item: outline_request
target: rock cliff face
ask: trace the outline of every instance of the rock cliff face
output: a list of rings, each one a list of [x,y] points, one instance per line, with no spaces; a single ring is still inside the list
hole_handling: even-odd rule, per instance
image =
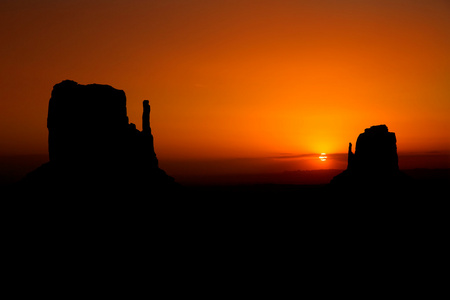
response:
[[[49,156],[51,162],[84,161],[95,161],[100,162],[120,152],[124,147],[122,141],[129,130],[125,93],[110,86],[97,84],[81,85],[73,81],[66,80],[54,86],[49,104],[47,123],[49,134]]]
[[[348,165],[347,170],[333,178],[331,184],[360,184],[365,185],[378,184],[376,185],[390,184],[405,180],[405,175],[399,171],[397,150],[395,133],[389,132],[386,125],[378,125],[365,129],[364,133],[360,134],[357,140],[355,153],[352,152],[352,143],[349,144],[348,159]]]
[[[360,172],[393,172],[398,171],[398,160],[395,133],[389,132],[386,125],[378,125],[365,129],[365,132],[360,134],[357,140],[355,154],[353,155],[349,153],[349,164],[348,168],[356,170]]]
[[[150,106],[148,100],[143,101],[142,131],[137,130],[135,125],[128,122],[125,93],[110,86],[97,84],[81,85],[73,81],[67,80],[54,86],[49,104],[47,123],[49,134],[49,155],[50,161],[28,175],[24,180],[24,184],[48,189],[59,188],[96,188],[113,190],[120,189],[141,189],[146,187],[163,188],[176,187],[174,180],[158,167],[158,161],[154,150],[153,137],[150,126]]]

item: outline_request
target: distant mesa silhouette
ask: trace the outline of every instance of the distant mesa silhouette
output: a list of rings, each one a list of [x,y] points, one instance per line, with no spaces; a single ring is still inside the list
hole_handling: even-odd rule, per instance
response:
[[[409,178],[404,173],[399,170],[396,140],[396,136],[394,132],[389,132],[387,125],[377,125],[365,129],[364,133],[361,133],[357,139],[355,153],[352,152],[352,144],[349,142],[348,157],[348,165],[346,170],[332,179],[331,184],[338,186],[356,185],[361,187],[373,185],[380,187],[387,187],[395,185],[407,183]]]
[[[158,167],[158,162],[154,149],[153,137],[150,126],[150,106],[148,100],[143,100],[142,131],[137,130],[135,124],[128,121],[125,93],[108,85],[92,84],[82,85],[70,80],[66,80],[54,86],[49,103],[47,125],[49,131],[48,142],[50,161],[27,175],[21,184],[44,189],[80,188],[107,189],[111,191],[118,189],[145,189],[149,187],[164,189],[174,188],[178,187],[174,180]]]

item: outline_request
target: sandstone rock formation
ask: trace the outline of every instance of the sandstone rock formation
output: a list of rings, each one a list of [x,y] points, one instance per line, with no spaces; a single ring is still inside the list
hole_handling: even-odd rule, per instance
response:
[[[381,186],[402,183],[406,181],[406,175],[399,171],[397,150],[395,133],[389,132],[386,125],[378,125],[365,129],[364,133],[360,134],[357,140],[355,153],[352,152],[352,144],[349,142],[348,157],[348,163],[347,170],[340,174],[334,177],[331,183],[337,185],[363,185],[361,186],[374,185]]]
[[[150,106],[148,100],[143,101],[142,131],[137,130],[135,125],[128,122],[125,93],[110,86],[97,84],[81,85],[73,81],[66,80],[54,86],[49,104],[47,124],[49,132],[49,155],[50,161],[28,175],[23,182],[26,186],[33,186],[40,189],[58,189],[67,188],[76,189],[131,190],[150,188],[169,189],[177,186],[173,179],[158,167],[158,161],[154,150],[153,137],[150,126]]]

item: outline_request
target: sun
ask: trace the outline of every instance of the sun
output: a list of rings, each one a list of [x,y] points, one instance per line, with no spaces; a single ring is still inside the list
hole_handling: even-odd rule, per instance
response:
[[[319,159],[323,162],[327,160],[327,156],[326,153],[321,153],[321,156],[320,154]]]

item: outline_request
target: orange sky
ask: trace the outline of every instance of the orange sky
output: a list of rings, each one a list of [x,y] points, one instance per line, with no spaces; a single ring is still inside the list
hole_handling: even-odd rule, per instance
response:
[[[129,119],[140,127],[141,105],[143,99],[149,99],[152,107],[152,128],[159,160],[183,160],[273,157],[317,153],[347,152],[348,141],[355,143],[358,135],[371,125],[386,124],[397,136],[399,152],[450,151],[450,2],[429,0],[301,1],[296,0],[250,1],[171,0],[151,1],[123,0],[0,1],[0,155],[47,153],[46,115],[52,86],[65,79],[72,79],[82,84],[95,83],[109,84],[126,92]]]

